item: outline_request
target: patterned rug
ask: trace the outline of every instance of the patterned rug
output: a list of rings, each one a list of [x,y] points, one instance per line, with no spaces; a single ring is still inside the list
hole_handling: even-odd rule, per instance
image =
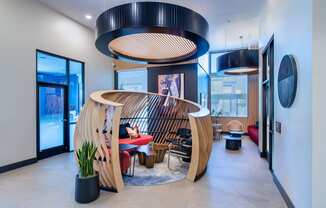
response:
[[[174,182],[179,181],[185,178],[187,174],[189,166],[189,163],[185,163],[180,161],[176,158],[171,156],[170,163],[170,170],[167,164],[168,159],[166,154],[164,161],[161,163],[155,163],[154,168],[149,169],[144,166],[139,165],[138,158],[137,156],[136,159],[134,176],[130,177],[124,176],[124,182],[126,185],[137,186],[156,185],[170,183]]]

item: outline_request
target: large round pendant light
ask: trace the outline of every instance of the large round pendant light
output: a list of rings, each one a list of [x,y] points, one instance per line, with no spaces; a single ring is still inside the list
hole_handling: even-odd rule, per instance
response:
[[[199,57],[207,52],[210,47],[206,38],[208,31],[208,24],[204,17],[197,13],[187,8],[171,4],[159,2],[134,2],[132,3],[124,4],[110,9],[101,14],[98,18],[96,24],[96,46],[99,51],[107,55],[117,59],[128,60],[153,64],[171,63],[189,60]]]
[[[224,72],[224,74],[234,75],[249,74],[256,74],[258,73],[259,61],[259,50],[257,49],[239,49],[241,50],[237,50],[230,52],[226,53],[218,57],[217,60],[218,72]]]

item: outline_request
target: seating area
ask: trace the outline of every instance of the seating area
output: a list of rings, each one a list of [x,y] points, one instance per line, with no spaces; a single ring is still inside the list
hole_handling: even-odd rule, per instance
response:
[[[211,151],[213,134],[210,115],[208,111],[197,104],[183,99],[150,93],[146,93],[127,91],[99,91],[91,94],[90,98],[87,102],[79,118],[76,128],[75,139],[75,149],[79,148],[86,138],[91,138],[96,145],[100,145],[103,150],[95,155],[95,170],[99,172],[100,184],[101,187],[119,192],[123,189],[125,177],[134,177],[139,181],[143,182],[137,172],[140,166],[145,165],[146,168],[155,169],[156,163],[165,163],[165,169],[159,174],[161,178],[172,173],[176,168],[178,173],[183,174],[183,177],[174,177],[178,180],[185,178],[191,181],[199,179],[202,174],[204,174]],[[165,182],[160,179],[155,177],[155,174],[151,179],[154,186],[157,182],[161,184]],[[172,157],[176,158],[180,158],[180,163],[176,163]],[[128,182],[135,184],[132,178],[127,178]],[[180,171],[180,167],[186,168],[186,171]],[[168,182],[174,181],[170,178],[166,177]],[[98,129],[103,129],[100,135]],[[115,162],[120,160],[120,166]],[[174,167],[170,167],[173,162]],[[186,167],[183,163],[187,163]],[[168,155],[165,154],[168,150]]]
[[[324,51],[326,44],[326,0],[129,0],[0,0],[0,72],[0,89],[1,93],[0,112],[0,208],[216,208],[326,208],[325,151],[326,140],[323,131],[326,115]]]

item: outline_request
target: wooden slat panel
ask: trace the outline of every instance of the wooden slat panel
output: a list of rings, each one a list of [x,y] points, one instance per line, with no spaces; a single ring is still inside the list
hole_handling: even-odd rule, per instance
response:
[[[119,191],[123,188],[123,182],[120,168],[119,151],[119,127],[120,123],[130,122],[133,125],[138,125],[142,131],[147,132],[153,136],[156,143],[165,143],[167,138],[174,137],[179,128],[190,128],[192,132],[193,147],[192,148],[192,158],[187,178],[193,181],[204,172],[211,152],[213,137],[211,118],[207,109],[203,109],[195,103],[177,98],[160,95],[152,93],[147,93],[120,91],[100,91],[92,94],[91,97],[84,106],[77,123],[75,133],[75,149],[79,148],[83,141],[90,140],[94,142],[98,148],[96,155],[97,160],[94,164],[95,169],[99,172],[101,186]]]
[[[74,141],[75,149],[78,150],[84,141],[92,141],[97,147],[96,160],[94,163],[95,170],[98,171],[100,179],[100,185],[106,188],[119,191],[123,188],[123,184],[120,167],[119,154],[119,149],[118,132],[120,120],[121,106],[115,107],[98,103],[91,99],[89,99],[83,108],[78,120],[75,131]],[[112,129],[112,136],[109,131],[105,135],[102,131],[106,120],[112,121],[105,127],[108,129]],[[111,147],[106,146],[109,143]]]

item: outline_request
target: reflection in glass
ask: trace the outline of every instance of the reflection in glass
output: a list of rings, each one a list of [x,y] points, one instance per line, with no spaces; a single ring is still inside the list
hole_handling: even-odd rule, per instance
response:
[[[39,87],[39,119],[40,125],[39,129],[40,137],[40,151],[54,147],[60,146],[64,144],[64,136],[63,132],[64,126],[64,89],[59,87]]]

